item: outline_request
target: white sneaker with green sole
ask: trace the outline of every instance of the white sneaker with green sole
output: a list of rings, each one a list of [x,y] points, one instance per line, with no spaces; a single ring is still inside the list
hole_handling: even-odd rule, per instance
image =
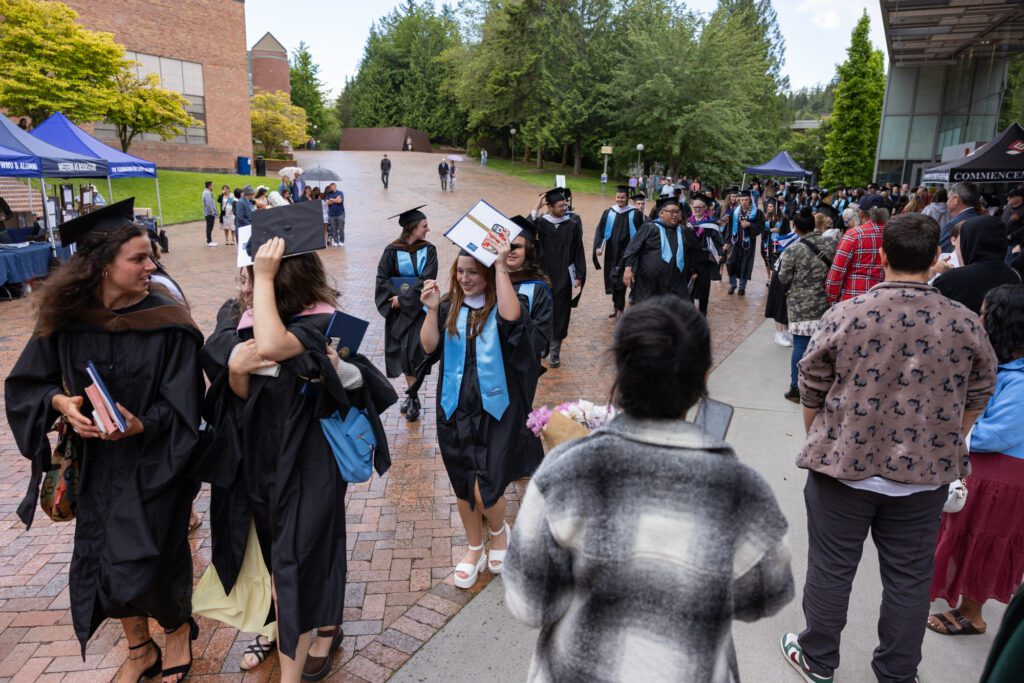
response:
[[[834,676],[826,676],[815,674],[811,671],[804,658],[802,649],[798,642],[798,636],[794,633],[786,633],[782,638],[780,643],[782,651],[786,659],[795,670],[800,674],[804,681],[811,683],[833,683]]]

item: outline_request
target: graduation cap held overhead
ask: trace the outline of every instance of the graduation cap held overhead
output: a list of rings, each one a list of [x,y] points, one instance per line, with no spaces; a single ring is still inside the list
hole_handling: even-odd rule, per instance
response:
[[[85,214],[77,218],[67,221],[60,226],[60,237],[62,246],[68,246],[79,242],[88,235],[106,233],[116,230],[135,221],[134,212],[134,197],[130,197]]]
[[[249,256],[254,257],[259,247],[275,237],[282,237],[285,242],[285,257],[306,253],[326,248],[323,226],[323,216],[322,201],[314,200],[256,211],[252,214],[252,232],[248,247]]]
[[[399,225],[404,228],[419,221],[426,219],[426,215],[419,210],[428,205],[420,205],[411,209],[389,217],[386,219],[390,220],[396,218],[398,218]]]

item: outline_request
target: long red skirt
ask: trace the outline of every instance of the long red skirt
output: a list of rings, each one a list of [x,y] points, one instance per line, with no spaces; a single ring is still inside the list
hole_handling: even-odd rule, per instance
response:
[[[954,514],[943,514],[939,531],[935,559],[935,571],[931,588],[931,600],[939,596],[955,607],[962,596],[978,603],[993,599],[1006,604],[1024,577],[1024,459],[997,454],[971,453],[972,474],[967,477],[968,496],[963,510]]]

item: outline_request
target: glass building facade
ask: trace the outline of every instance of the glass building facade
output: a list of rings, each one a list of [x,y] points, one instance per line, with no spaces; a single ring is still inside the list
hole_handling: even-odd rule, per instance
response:
[[[876,156],[875,179],[879,182],[908,183],[912,186],[920,184],[923,170],[941,161],[943,148],[970,142],[986,142],[996,135],[1003,94],[1006,90],[1008,60],[1002,56],[978,57],[969,55],[949,64],[892,65],[889,70]]]

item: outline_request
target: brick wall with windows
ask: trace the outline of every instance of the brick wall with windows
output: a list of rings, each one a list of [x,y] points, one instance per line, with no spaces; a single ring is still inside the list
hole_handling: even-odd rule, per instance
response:
[[[154,135],[144,135],[133,140],[129,152],[157,163],[159,167],[178,169],[223,170],[234,169],[237,156],[252,156],[248,69],[243,1],[239,0],[86,0],[63,0],[79,13],[79,22],[89,29],[114,33],[116,41],[125,46],[129,58],[137,61],[140,75],[152,72],[160,75],[162,87],[182,93],[189,101],[188,111],[206,125],[188,129],[183,136],[164,142]],[[91,131],[112,146],[119,147],[112,127],[98,122]]]

